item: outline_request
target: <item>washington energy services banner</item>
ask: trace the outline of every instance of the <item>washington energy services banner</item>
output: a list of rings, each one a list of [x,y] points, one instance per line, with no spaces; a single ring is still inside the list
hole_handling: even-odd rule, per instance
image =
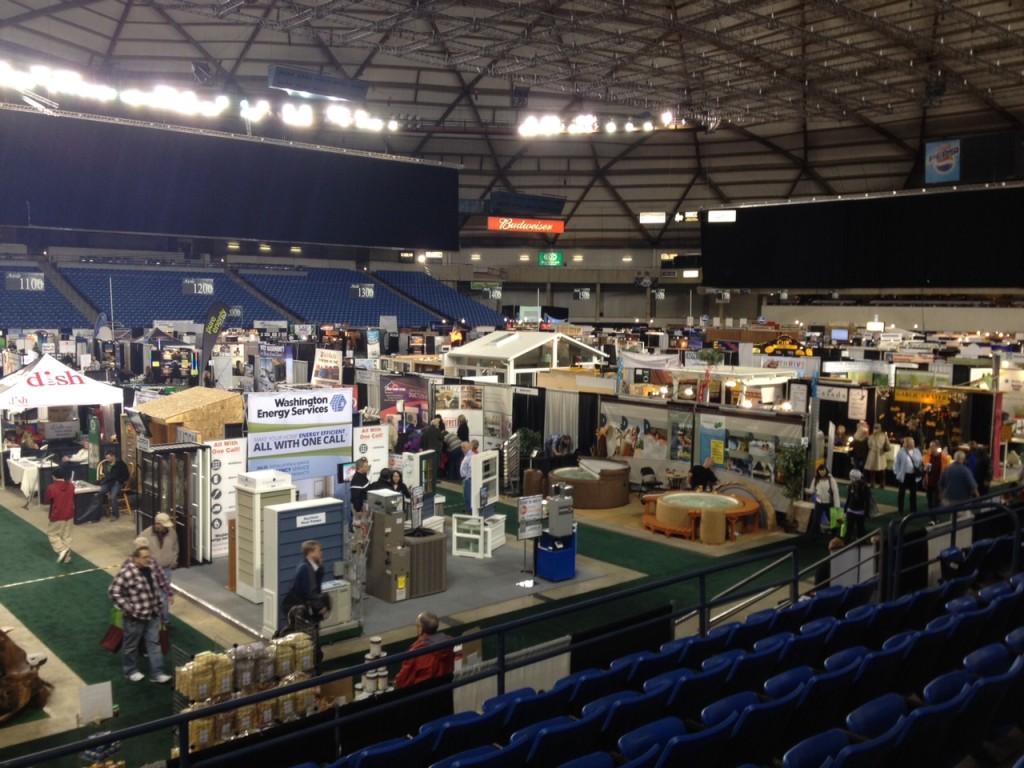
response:
[[[330,497],[336,480],[338,465],[352,461],[352,409],[353,393],[351,388],[330,388],[317,390],[274,393],[253,393],[248,396],[247,412],[248,422],[248,471],[275,469],[290,474],[301,499]]]

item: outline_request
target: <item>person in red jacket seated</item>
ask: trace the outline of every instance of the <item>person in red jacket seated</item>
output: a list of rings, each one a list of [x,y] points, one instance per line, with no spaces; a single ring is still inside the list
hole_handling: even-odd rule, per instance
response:
[[[396,688],[402,688],[437,677],[451,674],[454,669],[454,654],[451,646],[432,653],[425,654],[405,661],[395,679]],[[408,650],[412,651],[438,644],[451,639],[447,634],[438,632],[439,620],[435,614],[428,612],[420,613],[416,620],[417,638]]]

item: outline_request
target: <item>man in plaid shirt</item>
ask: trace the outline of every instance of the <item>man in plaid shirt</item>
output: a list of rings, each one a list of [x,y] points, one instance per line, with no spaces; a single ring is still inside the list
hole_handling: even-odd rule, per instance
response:
[[[125,677],[133,682],[140,682],[146,676],[138,669],[138,647],[141,638],[145,640],[150,667],[150,679],[157,683],[166,683],[172,678],[164,671],[159,639],[161,616],[160,585],[151,563],[150,547],[138,546],[116,576],[107,592],[123,616],[123,628],[122,661]]]

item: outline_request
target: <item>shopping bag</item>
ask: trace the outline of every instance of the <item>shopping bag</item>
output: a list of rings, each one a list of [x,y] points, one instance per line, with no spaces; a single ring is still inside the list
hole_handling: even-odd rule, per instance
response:
[[[109,627],[101,641],[100,646],[115,654],[120,651],[123,640],[123,619],[121,610],[114,605],[111,614],[111,622]]]
[[[171,649],[167,623],[161,623],[159,638],[161,653],[165,656],[169,655]]]
[[[829,527],[833,534],[841,538],[845,537],[846,531],[846,515],[844,509],[836,507],[831,507],[829,511]]]

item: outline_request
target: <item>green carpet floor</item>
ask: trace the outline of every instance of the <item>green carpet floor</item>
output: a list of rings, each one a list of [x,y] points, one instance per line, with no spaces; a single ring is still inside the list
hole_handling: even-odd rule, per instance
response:
[[[88,685],[111,679],[115,704],[119,705],[120,717],[103,725],[106,730],[121,728],[166,716],[172,712],[172,688],[168,685],[160,686],[149,683],[130,683],[122,677],[120,655],[103,650],[98,644],[109,626],[111,603],[106,593],[114,572],[101,570],[76,553],[70,565],[57,565],[45,534],[22,520],[5,508],[0,507],[0,561],[3,565],[3,582],[12,585],[0,589],[0,600],[13,615]],[[171,744],[171,733],[133,739],[125,745],[120,757],[133,767],[167,757]],[[90,726],[0,750],[0,761],[85,738],[95,732]],[[212,641],[189,627],[179,624],[173,629],[171,639],[177,653],[188,655],[215,648]],[[77,757],[50,764],[69,768],[80,766]],[[46,679],[46,666],[41,669],[41,678]]]

